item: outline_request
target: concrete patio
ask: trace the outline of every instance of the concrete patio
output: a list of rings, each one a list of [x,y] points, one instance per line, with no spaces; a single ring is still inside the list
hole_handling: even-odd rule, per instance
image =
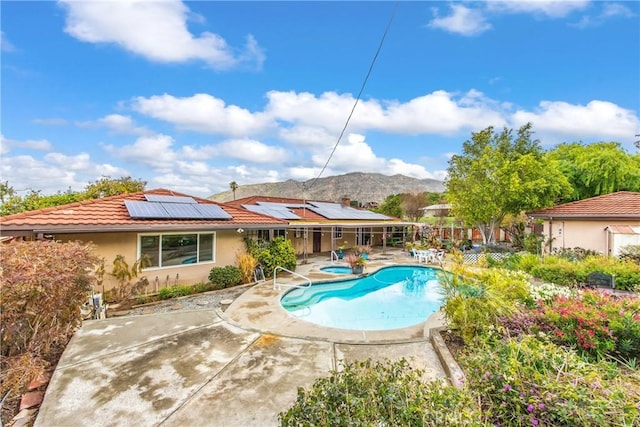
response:
[[[86,322],[70,342],[53,375],[36,421],[36,426],[229,426],[278,426],[278,413],[287,409],[295,400],[298,386],[308,387],[318,378],[339,367],[341,363],[370,358],[377,360],[406,358],[414,366],[425,370],[425,380],[446,379],[445,372],[428,338],[428,328],[441,325],[440,315],[434,315],[426,323],[400,330],[368,332],[321,328],[291,317],[278,304],[278,293],[270,281],[252,287],[224,311],[217,309],[116,318]],[[298,272],[312,276],[323,273],[316,271],[319,264],[309,263],[300,266]],[[370,262],[371,269],[395,262],[392,258],[382,258]]]

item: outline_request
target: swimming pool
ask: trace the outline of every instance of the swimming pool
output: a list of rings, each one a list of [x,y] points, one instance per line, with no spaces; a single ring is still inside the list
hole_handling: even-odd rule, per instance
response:
[[[407,266],[392,266],[383,268],[368,276],[347,280],[317,283],[308,288],[295,288],[286,293],[281,300],[281,306],[292,315],[302,320],[328,327],[352,330],[388,330],[409,327],[425,321],[430,315],[438,311],[441,305],[440,285],[437,276],[439,270],[429,267]]]
[[[331,265],[333,266],[328,266],[320,268],[321,271],[329,273],[338,274],[352,274],[352,268],[349,266],[335,266]]]

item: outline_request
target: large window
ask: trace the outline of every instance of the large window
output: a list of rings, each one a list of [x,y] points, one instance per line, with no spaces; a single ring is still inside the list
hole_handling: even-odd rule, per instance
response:
[[[273,229],[275,230],[267,229],[255,229],[247,231],[246,236],[251,239],[255,241],[263,241],[267,242],[272,240],[278,237],[282,237],[286,238],[286,229]]]
[[[151,261],[151,267],[165,267],[199,263],[214,262],[215,233],[193,233],[181,234],[168,234],[140,235],[139,241],[140,253],[141,257],[148,256]]]

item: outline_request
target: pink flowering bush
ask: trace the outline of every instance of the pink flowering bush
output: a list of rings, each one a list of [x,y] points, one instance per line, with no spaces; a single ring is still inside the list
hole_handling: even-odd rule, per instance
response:
[[[640,356],[640,299],[633,297],[623,297],[597,291],[586,291],[573,298],[558,296],[552,303],[540,303],[538,308],[534,309],[532,313],[540,330],[548,332],[552,340],[558,344],[573,346],[581,353],[594,358],[599,358],[609,355],[626,360]]]

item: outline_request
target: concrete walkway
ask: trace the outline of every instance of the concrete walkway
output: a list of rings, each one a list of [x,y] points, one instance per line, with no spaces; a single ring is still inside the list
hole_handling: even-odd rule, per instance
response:
[[[369,358],[377,360],[406,358],[414,366],[424,370],[427,381],[446,377],[437,355],[423,332],[442,323],[436,314],[425,324],[392,332],[359,332],[320,328],[290,317],[278,304],[278,291],[274,291],[271,283],[262,283],[245,292],[226,311],[210,310],[157,314],[86,322],[69,343],[53,375],[36,420],[35,426],[267,426],[278,425],[278,413],[287,409],[295,400],[298,386],[309,387],[318,378],[339,367],[340,363]],[[313,276],[316,266],[305,265],[299,270]]]

